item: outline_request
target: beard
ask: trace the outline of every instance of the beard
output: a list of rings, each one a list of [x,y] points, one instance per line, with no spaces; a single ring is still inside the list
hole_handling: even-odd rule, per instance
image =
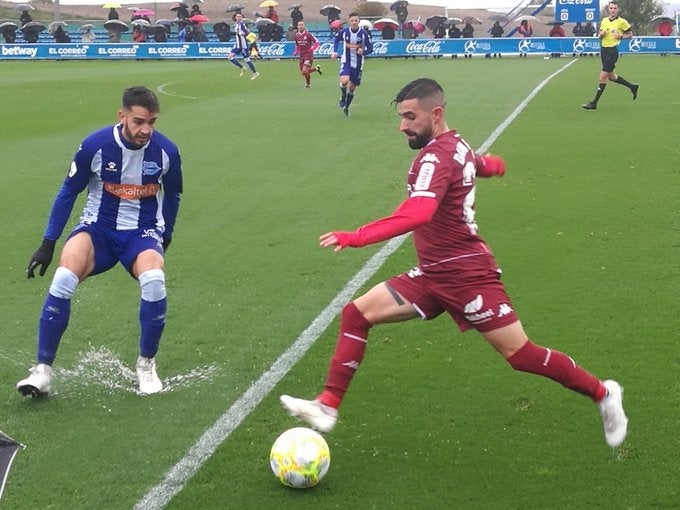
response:
[[[404,133],[408,136],[413,137],[408,139],[409,148],[418,150],[424,147],[431,141],[432,137],[432,129],[430,128],[420,133],[408,132]]]

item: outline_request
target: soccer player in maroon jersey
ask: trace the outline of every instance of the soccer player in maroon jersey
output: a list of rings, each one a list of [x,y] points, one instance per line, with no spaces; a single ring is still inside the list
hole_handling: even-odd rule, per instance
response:
[[[310,74],[317,71],[322,76],[322,71],[319,65],[313,66],[314,58],[314,52],[318,46],[318,42],[314,35],[306,30],[304,21],[297,22],[297,31],[294,36],[295,45],[294,56],[300,53],[299,64],[300,71],[305,80],[305,84],[304,88],[311,88],[311,83]]]
[[[603,420],[606,443],[612,447],[620,446],[625,439],[628,421],[622,405],[622,388],[616,381],[599,379],[579,366],[568,355],[534,344],[527,336],[500,279],[500,270],[488,246],[478,234],[474,206],[476,178],[505,174],[505,163],[499,156],[478,156],[457,132],[448,128],[445,118],[445,95],[440,85],[432,79],[418,79],[405,86],[394,99],[401,120],[400,129],[406,136],[410,147],[419,151],[408,172],[408,197],[390,216],[365,225],[354,231],[333,231],[320,236],[320,245],[338,250],[348,247],[360,247],[412,232],[419,264],[416,268],[381,283],[345,306],[342,311],[339,336],[323,392],[312,401],[281,395],[281,402],[290,414],[300,418],[321,432],[331,432],[337,420],[338,409],[354,375],[364,357],[369,329],[378,324],[404,321],[419,317],[428,321],[447,311],[462,331],[475,328],[503,356],[513,369],[544,376],[589,397],[597,404]]]

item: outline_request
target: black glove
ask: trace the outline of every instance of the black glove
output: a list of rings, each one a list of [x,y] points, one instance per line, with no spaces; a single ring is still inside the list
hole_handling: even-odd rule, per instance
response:
[[[44,276],[47,269],[53,258],[56,241],[47,239],[44,239],[41,245],[33,254],[29,263],[27,271],[27,276],[29,279],[35,277],[34,270],[40,266],[39,276]]]
[[[163,238],[162,245],[164,252],[167,252],[169,245],[170,247],[171,242],[171,238]]]

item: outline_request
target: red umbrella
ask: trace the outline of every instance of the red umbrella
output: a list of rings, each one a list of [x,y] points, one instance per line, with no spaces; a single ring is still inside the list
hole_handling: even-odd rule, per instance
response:
[[[340,20],[335,20],[330,23],[330,28],[334,29],[338,29],[342,28],[343,22]]]
[[[399,25],[397,22],[389,18],[382,18],[380,19],[375,21],[373,24],[374,29],[379,30],[383,30],[387,25],[392,26],[395,30],[398,29]]]
[[[204,23],[209,21],[209,18],[206,16],[201,14],[197,14],[192,16],[188,20],[195,23]]]
[[[404,25],[405,28],[412,28],[414,29],[416,33],[422,33],[425,31],[426,27],[423,23],[417,20],[410,20],[412,21],[407,21]]]
[[[143,8],[145,9],[141,9],[134,11],[134,15],[137,16],[154,16],[155,12],[153,10],[147,9]]]

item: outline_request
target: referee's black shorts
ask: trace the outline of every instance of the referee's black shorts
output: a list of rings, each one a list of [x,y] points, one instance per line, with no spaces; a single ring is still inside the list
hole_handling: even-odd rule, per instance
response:
[[[619,57],[618,46],[612,47],[602,47],[601,51],[602,71],[609,73],[613,72],[615,68],[615,65]]]

